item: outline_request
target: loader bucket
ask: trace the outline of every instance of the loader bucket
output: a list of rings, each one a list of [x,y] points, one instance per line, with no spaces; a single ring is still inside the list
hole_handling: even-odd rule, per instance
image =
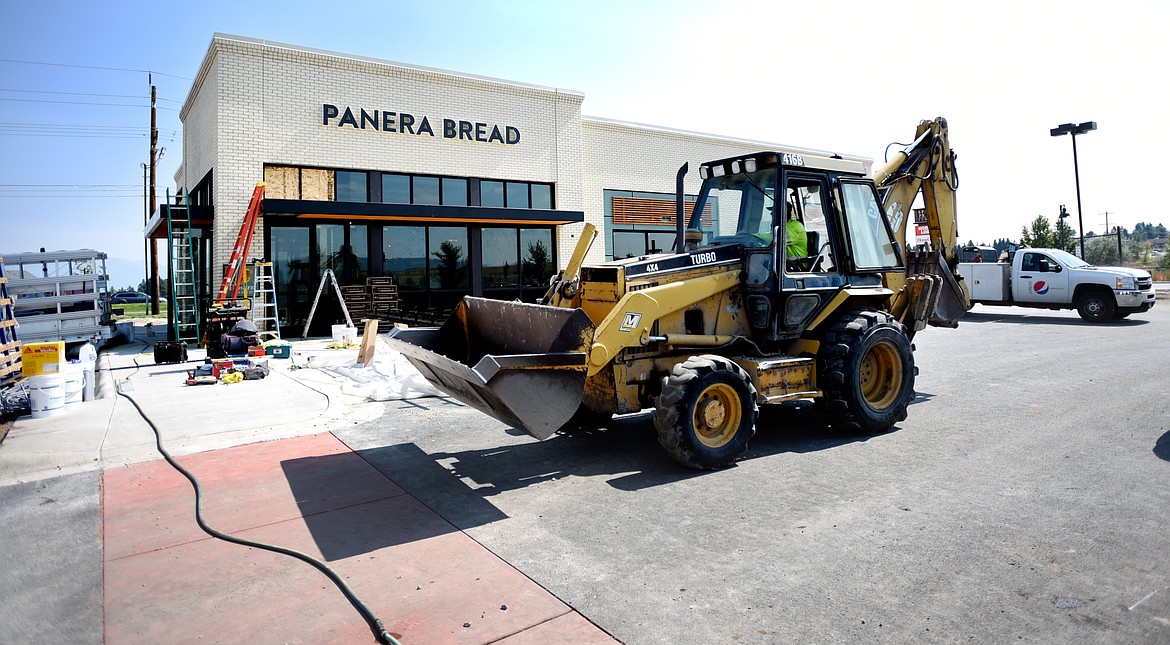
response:
[[[440,328],[394,328],[389,333],[387,339],[391,347],[400,352],[433,385],[461,401],[540,440],[547,438],[570,419],[583,399],[587,370],[586,353],[593,338],[594,326],[583,310],[465,297],[447,321]]]

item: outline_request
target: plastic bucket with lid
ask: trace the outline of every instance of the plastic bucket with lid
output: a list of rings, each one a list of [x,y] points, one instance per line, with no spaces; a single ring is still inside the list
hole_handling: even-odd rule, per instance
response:
[[[354,343],[357,337],[357,327],[344,324],[336,324],[332,326],[332,340],[336,343]]]
[[[64,404],[69,405],[82,402],[85,383],[85,366],[80,363],[63,363],[61,373],[64,379]]]
[[[56,415],[63,411],[65,403],[65,385],[66,379],[60,372],[28,377],[30,406],[32,418],[41,418]]]

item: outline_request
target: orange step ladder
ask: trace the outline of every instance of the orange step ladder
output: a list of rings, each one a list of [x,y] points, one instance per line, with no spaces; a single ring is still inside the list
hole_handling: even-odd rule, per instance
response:
[[[243,280],[244,268],[262,204],[265,182],[257,182],[243,222],[215,299],[217,303],[237,298]]]

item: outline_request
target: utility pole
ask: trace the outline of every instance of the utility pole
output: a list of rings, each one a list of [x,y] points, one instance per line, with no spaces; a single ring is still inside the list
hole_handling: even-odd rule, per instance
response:
[[[139,163],[143,171],[143,207],[144,211],[143,222],[143,226],[144,236],[149,218],[148,195],[148,164],[144,163]],[[149,239],[144,238],[144,280],[148,283],[147,291],[150,290],[149,282],[150,270],[150,246]]]
[[[158,94],[158,89],[154,85],[154,80],[151,75],[147,74],[146,78],[150,85],[150,202],[147,209],[153,214],[155,205],[155,179],[158,168],[158,112],[155,108],[155,104]],[[158,240],[151,238],[150,243],[150,312],[152,316],[158,316]]]
[[[1118,261],[1119,266],[1123,264],[1122,249],[1121,236],[1120,227],[1117,227],[1116,236],[1117,241]],[[1109,212],[1107,211],[1102,214],[1105,216],[1105,225],[1107,234],[1110,232],[1108,216],[1109,216]]]

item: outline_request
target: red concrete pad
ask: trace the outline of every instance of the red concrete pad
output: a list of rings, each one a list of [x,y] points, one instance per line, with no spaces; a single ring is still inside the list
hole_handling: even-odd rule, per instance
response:
[[[493,645],[590,645],[611,644],[618,642],[575,611],[532,627],[502,640],[495,641]]]
[[[327,434],[192,455],[182,459],[205,487],[205,509],[225,520],[239,537],[278,544],[324,558],[405,643],[486,643],[507,639],[508,643],[605,642],[614,641],[536,584],[443,520]],[[172,640],[220,642],[373,642],[369,628],[328,579],[308,565],[289,557],[206,538],[194,525],[191,486],[162,461],[107,472],[104,484],[106,641],[112,643]]]
[[[367,464],[328,432],[280,441],[253,444],[176,458],[198,478],[204,491],[203,509],[205,520],[215,528],[228,533],[390,496],[403,495],[404,491]],[[194,493],[190,483],[162,459],[145,464],[108,470],[104,476],[105,487],[118,491],[128,503],[106,508],[106,556],[108,560],[206,538],[194,521]]]

